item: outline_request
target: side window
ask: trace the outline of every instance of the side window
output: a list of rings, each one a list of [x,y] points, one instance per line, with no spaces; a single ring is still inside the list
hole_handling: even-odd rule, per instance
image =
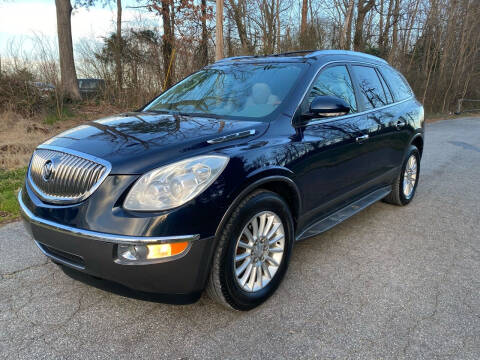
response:
[[[334,96],[343,99],[350,107],[352,112],[357,112],[357,106],[352,83],[351,79],[346,66],[342,65],[340,66],[335,66],[329,67],[323,70],[314,81],[312,88],[309,94],[307,107],[309,107],[314,98],[318,96]]]
[[[392,94],[389,89],[382,75],[382,74],[377,72],[378,75],[384,90],[386,95],[388,105],[394,102]],[[378,72],[378,69],[377,70]]]
[[[410,87],[402,75],[396,71],[390,68],[386,67],[382,67],[381,70],[382,73],[389,85],[392,90],[395,101],[400,101],[412,97],[413,93]]]
[[[373,67],[365,66],[354,65],[353,67],[360,91],[360,95],[362,99],[367,110],[370,109],[380,107],[388,104],[387,98],[382,85],[376,71]]]

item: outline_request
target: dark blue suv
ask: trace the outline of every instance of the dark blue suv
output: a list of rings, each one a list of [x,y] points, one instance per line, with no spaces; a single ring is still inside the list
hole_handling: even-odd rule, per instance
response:
[[[403,76],[381,59],[365,54],[346,51],[306,51],[266,56],[249,56],[224,59],[193,74],[160,95],[140,110],[94,121],[58,135],[38,147],[32,156],[25,184],[18,197],[26,224],[40,250],[54,262],[143,291],[160,293],[195,300],[205,288],[213,299],[234,309],[247,310],[259,305],[275,291],[284,276],[295,241],[316,236],[380,199],[399,205],[407,205],[415,195],[423,147],[424,112]]]

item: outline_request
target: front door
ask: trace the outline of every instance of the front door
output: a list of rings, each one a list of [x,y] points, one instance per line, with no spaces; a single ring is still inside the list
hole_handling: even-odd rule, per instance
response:
[[[298,184],[303,190],[304,197],[303,202],[306,213],[305,220],[313,219],[341,207],[358,194],[358,190],[367,179],[370,174],[371,161],[368,151],[368,132],[369,120],[366,114],[357,114],[358,110],[355,94],[349,72],[345,65],[334,65],[323,69],[314,82],[299,110],[303,113],[308,111],[311,101],[317,96],[326,95],[339,97],[344,100],[350,105],[351,111],[349,115],[332,118],[323,118],[311,119],[307,125],[298,129],[299,138],[305,153],[295,165],[293,170],[297,175]]]

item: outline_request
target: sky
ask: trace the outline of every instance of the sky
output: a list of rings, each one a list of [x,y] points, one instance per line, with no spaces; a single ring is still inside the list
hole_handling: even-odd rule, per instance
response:
[[[16,45],[21,44],[22,49],[27,52],[35,45],[33,39],[35,34],[49,39],[56,43],[56,16],[54,0],[0,0],[0,56],[8,58],[8,49],[13,40]],[[113,3],[104,7],[98,5],[88,9],[82,8],[74,10],[72,14],[72,35],[74,43],[83,38],[100,40],[115,29],[116,13],[116,5]],[[157,26],[159,20],[154,14],[127,7],[139,4],[134,0],[122,1],[123,9],[123,19],[125,23],[138,21],[140,17]]]

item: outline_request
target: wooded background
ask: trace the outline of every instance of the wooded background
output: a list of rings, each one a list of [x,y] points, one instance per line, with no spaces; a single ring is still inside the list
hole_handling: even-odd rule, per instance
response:
[[[164,89],[203,66],[215,61],[215,48],[219,35],[223,34],[223,55],[227,57],[241,55],[260,55],[307,49],[348,49],[369,53],[386,59],[406,76],[416,95],[428,112],[443,113],[453,111],[459,98],[480,99],[480,0],[224,0],[223,13],[223,32],[215,36],[216,3],[208,0],[139,0],[134,7],[140,11],[149,11],[158,16],[158,23],[132,24],[122,22],[122,0],[111,0],[110,5],[117,9],[116,31],[106,35],[102,42],[84,41],[72,46],[70,19],[72,8],[107,5],[109,1],[81,0],[56,0],[59,58],[39,41],[41,60],[27,68],[34,80],[54,83],[61,92],[61,98],[80,99],[75,77],[101,78],[106,80],[105,99],[113,103],[120,103],[133,107],[144,103]],[[22,62],[11,62],[10,67],[3,65],[3,76],[22,69]]]

